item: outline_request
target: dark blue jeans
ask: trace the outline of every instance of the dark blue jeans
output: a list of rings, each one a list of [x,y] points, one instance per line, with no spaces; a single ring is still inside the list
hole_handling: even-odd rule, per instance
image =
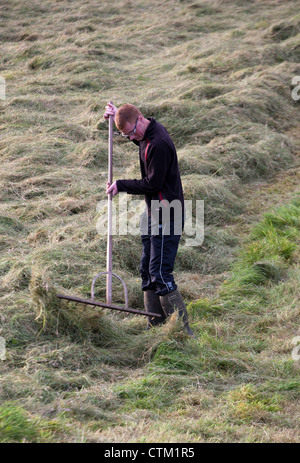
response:
[[[174,227],[174,220],[167,223],[154,224],[150,216],[146,219],[144,215],[144,220],[148,220],[148,227],[143,226],[141,238],[143,247],[140,269],[142,280],[142,290],[144,291],[152,289],[156,289],[156,293],[161,296],[176,290],[177,286],[174,281],[173,272],[174,265],[182,230],[179,235],[178,228]],[[144,232],[148,229],[148,234]]]

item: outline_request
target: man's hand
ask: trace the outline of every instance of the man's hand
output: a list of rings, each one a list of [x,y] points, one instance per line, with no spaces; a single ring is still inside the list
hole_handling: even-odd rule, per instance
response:
[[[114,196],[118,194],[118,191],[116,182],[113,182],[111,186],[107,181],[106,195],[107,194],[112,193],[112,196]]]
[[[115,117],[117,112],[117,109],[112,103],[108,102],[105,108],[105,112],[103,116],[107,121],[109,117],[109,116],[113,116],[113,121],[115,121]]]

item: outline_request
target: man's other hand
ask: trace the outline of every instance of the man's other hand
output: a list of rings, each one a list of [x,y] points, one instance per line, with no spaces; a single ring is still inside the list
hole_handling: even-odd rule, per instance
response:
[[[116,182],[114,182],[110,185],[107,181],[106,194],[112,193],[112,196],[114,196],[118,194],[118,191]]]

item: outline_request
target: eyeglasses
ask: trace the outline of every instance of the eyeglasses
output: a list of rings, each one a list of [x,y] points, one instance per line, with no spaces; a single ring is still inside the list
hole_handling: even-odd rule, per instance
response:
[[[138,117],[137,117],[134,128],[132,131],[126,134],[121,133],[122,136],[126,138],[128,138],[136,132],[137,128]]]

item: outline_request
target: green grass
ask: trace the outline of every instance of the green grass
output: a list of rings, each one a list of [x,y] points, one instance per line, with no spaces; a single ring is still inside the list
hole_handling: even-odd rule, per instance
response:
[[[251,234],[251,238],[243,250],[241,254],[240,258],[233,268],[232,275],[224,287],[224,292],[232,294],[236,293],[242,296],[271,281],[279,282],[284,279],[288,263],[292,261],[299,244],[299,215],[300,217],[299,199],[296,199],[293,203],[279,207],[274,213],[267,213],[264,218],[253,230]]]
[[[13,0],[1,9],[0,36],[6,51],[0,58],[0,75],[6,78],[6,101],[0,101],[1,162],[0,173],[0,302],[0,334],[6,341],[6,360],[1,362],[0,395],[0,442],[299,442],[299,364],[291,359],[292,339],[299,334],[299,197],[299,104],[291,99],[292,77],[299,74],[299,16],[294,1],[276,2],[213,1],[208,5],[187,0],[146,3],[75,1],[21,3]],[[195,339],[187,338],[175,316],[159,329],[144,331],[146,321],[140,317],[57,302],[57,291],[88,297],[93,276],[105,268],[107,239],[96,231],[97,222],[105,212],[96,207],[106,196],[108,129],[102,117],[105,105],[110,99],[118,106],[129,101],[166,126],[176,145],[186,200],[205,200],[205,237],[202,246],[186,246],[188,236],[182,235],[174,274],[187,304]],[[113,270],[127,282],[130,306],[143,309],[138,269],[141,247],[139,236],[115,236]],[[137,148],[116,136],[114,140],[114,178],[138,178]],[[123,303],[123,288],[114,280],[113,293],[115,303]],[[96,299],[105,299],[105,278],[96,284]]]
[[[55,438],[62,430],[66,431],[67,429],[54,420],[53,421],[34,418],[30,416],[30,414],[20,407],[15,405],[14,403],[7,402],[0,406],[0,443],[32,443],[55,442]]]

